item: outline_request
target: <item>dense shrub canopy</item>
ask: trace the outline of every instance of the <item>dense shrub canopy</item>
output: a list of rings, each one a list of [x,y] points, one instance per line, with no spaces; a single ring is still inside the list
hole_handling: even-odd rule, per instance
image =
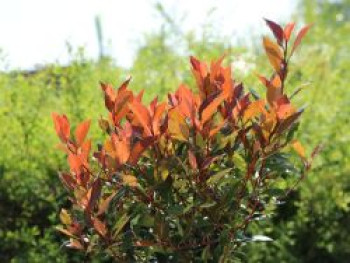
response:
[[[98,123],[107,136],[104,142],[93,154],[96,162],[90,160],[91,140],[86,139],[90,124],[89,120],[80,123],[72,133],[67,115],[52,114],[57,134],[61,141],[60,147],[67,155],[70,171],[61,173],[60,178],[65,186],[72,195],[71,199],[73,206],[71,210],[62,209],[60,217],[64,227],[58,229],[70,237],[69,247],[93,253],[102,251],[117,260],[162,260],[172,258],[176,261],[199,259],[225,262],[231,259],[238,246],[249,241],[270,240],[266,237],[246,235],[246,229],[251,222],[266,217],[271,203],[280,202],[298,183],[309,169],[318,148],[307,158],[301,143],[292,139],[302,110],[295,109],[290,100],[298,91],[289,96],[284,92],[290,58],[310,27],[301,28],[288,50],[288,45],[295,23],[288,24],[284,29],[272,21],[266,20],[277,41],[264,37],[263,42],[266,53],[273,70],[271,78],[257,76],[266,90],[265,98],[260,98],[244,92],[243,84],[231,79],[231,68],[221,66],[224,57],[212,62],[209,66],[193,57],[190,59],[197,89],[194,93],[184,83],[173,93],[169,93],[167,102],[159,103],[157,97],[146,107],[142,102],[143,91],[136,95],[128,87],[130,79],[126,80],[116,91],[110,84],[101,83],[105,99],[105,105],[109,113],[107,119],[101,118]],[[296,166],[287,149],[290,144],[302,161],[301,167]],[[294,183],[288,187],[289,178],[294,176]]]

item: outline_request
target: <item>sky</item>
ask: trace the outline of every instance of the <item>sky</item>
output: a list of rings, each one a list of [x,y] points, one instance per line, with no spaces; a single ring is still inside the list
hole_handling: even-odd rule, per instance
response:
[[[33,0],[0,0],[0,59],[0,68],[5,69],[30,69],[43,64],[57,62],[65,65],[69,60],[67,43],[74,48],[83,47],[88,58],[98,58],[98,47],[95,24],[95,17],[100,15],[107,54],[113,57],[118,65],[130,68],[137,49],[142,41],[144,33],[156,31],[162,22],[159,15],[154,6],[159,1],[171,16],[176,17],[183,31],[192,30],[199,33],[201,26],[208,21],[208,10],[215,10],[212,14],[210,20],[215,24],[215,28],[220,28],[220,34],[231,37],[240,37],[247,33],[259,33],[265,27],[262,17],[281,22],[286,22],[295,11],[297,0],[162,0]]]

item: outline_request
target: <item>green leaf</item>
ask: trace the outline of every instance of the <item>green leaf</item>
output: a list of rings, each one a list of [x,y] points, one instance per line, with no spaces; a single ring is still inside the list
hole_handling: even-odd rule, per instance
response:
[[[62,223],[66,225],[70,225],[72,222],[72,221],[71,217],[66,209],[62,209],[59,216]]]
[[[233,168],[228,168],[226,169],[225,169],[213,175],[207,180],[207,184],[212,185],[218,184],[225,176],[225,175],[229,174],[229,173],[232,169]]]
[[[115,225],[114,227],[114,231],[113,238],[116,238],[121,231],[128,222],[129,222],[130,216],[128,216],[125,212],[118,220]]]
[[[246,162],[242,156],[240,154],[236,153],[235,153],[232,158],[233,161],[235,165],[235,167],[241,171],[244,171],[246,168]]]

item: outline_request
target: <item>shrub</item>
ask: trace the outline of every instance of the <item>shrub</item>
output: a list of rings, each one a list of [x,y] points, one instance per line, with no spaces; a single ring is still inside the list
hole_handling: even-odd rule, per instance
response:
[[[143,91],[135,95],[128,87],[130,78],[116,90],[109,84],[101,83],[109,118],[101,118],[98,123],[106,135],[105,142],[90,156],[91,140],[86,138],[91,121],[85,120],[77,126],[73,136],[68,118],[64,115],[52,114],[56,131],[61,142],[59,146],[67,155],[70,171],[60,173],[60,178],[70,194],[72,206],[61,211],[60,216],[63,226],[58,229],[71,238],[66,246],[88,252],[92,257],[97,253],[103,253],[116,260],[125,261],[184,261],[195,260],[228,262],[233,256],[237,248],[246,242],[271,240],[266,236],[246,234],[248,225],[269,215],[272,205],[283,200],[297,185],[311,167],[311,163],[319,148],[307,157],[301,144],[292,138],[302,112],[289,102],[298,90],[288,97],[284,92],[289,60],[310,26],[305,27],[298,33],[290,51],[288,43],[295,24],[291,23],[283,29],[274,22],[266,20],[277,41],[264,37],[263,44],[273,69],[272,78],[258,77],[266,89],[266,98],[260,98],[255,94],[245,93],[243,83],[237,83],[231,76],[231,68],[222,66],[223,57],[213,62],[209,66],[193,57],[190,60],[197,87],[197,93],[183,84],[175,92],[168,95],[168,101],[159,103],[156,97],[147,107],[142,102]],[[293,148],[298,157],[289,150]]]

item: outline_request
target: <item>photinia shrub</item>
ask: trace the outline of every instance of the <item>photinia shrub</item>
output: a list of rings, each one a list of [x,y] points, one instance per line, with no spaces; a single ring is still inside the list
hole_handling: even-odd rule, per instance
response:
[[[174,261],[179,262],[202,261],[227,262],[233,257],[237,247],[247,242],[271,240],[267,237],[247,233],[247,228],[252,222],[266,218],[271,212],[271,206],[282,201],[290,191],[294,189],[309,169],[318,147],[308,158],[302,145],[292,137],[302,112],[291,104],[291,99],[298,91],[289,96],[285,93],[285,83],[288,73],[288,62],[310,26],[303,27],[296,36],[290,49],[291,35],[295,23],[288,24],[284,29],[274,22],[266,20],[276,40],[264,37],[263,44],[273,71],[271,77],[257,76],[266,91],[266,98],[244,91],[243,83],[238,83],[231,77],[231,68],[221,66],[224,56],[208,65],[191,56],[190,60],[196,85],[196,92],[183,84],[174,93],[168,94],[167,102],[158,102],[157,97],[147,106],[142,101],[143,92],[135,95],[128,87],[130,79],[126,80],[116,91],[110,84],[101,83],[108,117],[99,119],[99,125],[106,135],[105,141],[91,155],[91,140],[87,139],[90,121],[81,122],[72,134],[68,118],[64,115],[52,114],[56,131],[61,143],[58,147],[66,153],[70,171],[60,173],[60,178],[70,195],[71,207],[61,211],[60,218],[63,225],[58,229],[70,238],[66,246],[84,251],[89,254],[104,253],[118,262],[130,262],[151,261],[155,262]]]

